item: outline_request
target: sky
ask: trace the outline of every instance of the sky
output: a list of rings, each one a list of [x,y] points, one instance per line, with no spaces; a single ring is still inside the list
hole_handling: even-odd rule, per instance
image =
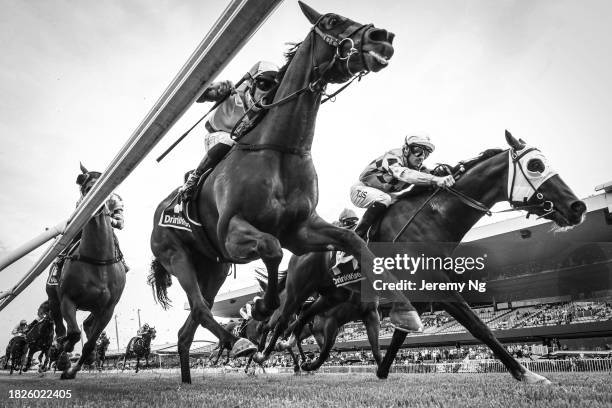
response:
[[[427,163],[454,163],[491,147],[505,147],[504,128],[540,149],[579,198],[594,194],[594,186],[612,180],[609,130],[612,126],[612,37],[609,32],[612,21],[612,5],[609,1],[547,0],[467,0],[377,1],[375,8],[370,1],[312,0],[307,3],[322,13],[335,12],[362,23],[370,23],[395,33],[395,53],[386,70],[368,76],[339,95],[335,103],[326,103],[319,112],[312,154],[319,177],[320,198],[317,212],[330,222],[349,205],[349,189],[367,163],[389,149],[399,147],[406,133],[427,131],[438,148]],[[0,215],[0,256],[71,215],[79,195],[75,181],[81,160],[89,170],[103,171],[156,101],[225,8],[227,2],[219,1],[35,1],[0,0],[0,95]],[[175,279],[169,292],[175,306],[167,312],[154,302],[146,277],[152,257],[149,244],[154,207],[182,181],[183,173],[195,167],[203,154],[204,127],[199,127],[159,165],[154,159],[210,108],[207,104],[194,104],[139,166],[115,191],[124,198],[126,226],[117,234],[131,270],[116,315],[121,348],[137,330],[138,317],[158,328],[157,344],[176,341],[176,334],[188,314],[183,308],[186,298]],[[269,60],[282,66],[287,43],[303,40],[311,27],[294,0],[283,3],[217,78],[237,81],[257,60]],[[45,272],[0,314],[0,345],[8,343],[12,327],[22,318],[31,320],[44,297]],[[45,246],[0,272],[0,291],[9,290],[42,254]],[[221,292],[254,284],[254,263],[238,267],[237,279],[229,278]],[[113,350],[117,345],[113,320],[107,328]],[[195,339],[213,337],[200,328]]]

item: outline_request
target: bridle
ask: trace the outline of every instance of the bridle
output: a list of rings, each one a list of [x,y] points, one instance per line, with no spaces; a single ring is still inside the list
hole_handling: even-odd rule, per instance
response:
[[[416,216],[440,191],[446,191],[458,198],[463,203],[468,206],[484,213],[489,216],[495,213],[500,213],[518,211],[527,211],[527,219],[531,214],[535,214],[535,210],[540,209],[544,209],[544,214],[538,216],[538,219],[545,217],[556,211],[553,202],[545,199],[543,194],[537,188],[542,184],[557,173],[550,170],[546,177],[542,178],[538,186],[536,187],[525,172],[521,160],[525,158],[527,154],[535,151],[539,152],[538,148],[530,147],[522,151],[518,151],[513,148],[508,150],[509,161],[508,172],[508,190],[507,200],[512,208],[498,211],[491,211],[490,207],[458,190],[452,187],[438,187],[422,204],[412,215],[399,232],[397,233],[392,242],[396,242]],[[518,169],[529,189],[524,188],[527,186],[519,186],[522,191],[529,191],[529,193],[525,193],[521,200],[513,198],[517,189],[517,169]],[[455,180],[459,179],[466,170],[461,164],[459,169],[453,176]],[[538,202],[531,204],[527,204],[534,194]]]
[[[246,133],[235,136],[235,132],[247,115],[254,109],[267,110],[284,104],[296,98],[307,91],[316,95],[321,94],[327,97],[320,103],[324,103],[329,100],[335,101],[335,97],[357,79],[359,82],[370,70],[363,53],[363,45],[365,34],[369,28],[373,27],[373,24],[361,24],[354,22],[337,36],[325,32],[319,27],[320,21],[333,13],[329,13],[319,17],[311,29],[309,35],[311,39],[311,60],[313,79],[304,87],[275,102],[268,104],[263,103],[263,97],[252,106],[238,121],[230,133],[230,137],[234,138],[237,142],[236,149],[253,151],[260,150],[274,150],[295,155],[306,156],[310,154],[309,150],[292,148],[275,144],[247,144],[238,142]],[[336,49],[330,61],[320,64],[316,61],[314,50],[316,34],[322,38],[324,42]],[[361,54],[364,69],[358,72],[352,72],[349,66],[350,58],[357,53]],[[350,81],[330,95],[325,94],[326,87],[331,81],[342,82]],[[361,35],[356,45],[352,37],[361,30]],[[333,69],[338,63],[340,67],[340,75],[334,74]],[[345,45],[348,45],[348,50],[344,54]]]

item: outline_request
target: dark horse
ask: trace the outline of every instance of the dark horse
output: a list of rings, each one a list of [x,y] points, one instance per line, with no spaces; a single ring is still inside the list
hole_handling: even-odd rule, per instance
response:
[[[127,358],[136,358],[136,369],[135,367],[136,374],[139,370],[139,362],[141,358],[145,358],[145,368],[149,368],[149,357],[151,350],[150,346],[151,342],[156,336],[156,331],[154,327],[152,327],[140,336],[131,338],[126,348],[126,352],[124,356],[123,365],[124,370]]]
[[[528,146],[521,140],[516,139],[506,130],[506,140],[510,146],[509,150],[491,149],[484,152],[477,158],[461,163],[450,171],[453,175],[462,173],[453,190],[438,190],[433,196],[431,190],[416,192],[409,196],[400,196],[380,221],[380,225],[371,238],[376,242],[436,242],[459,243],[476,222],[497,202],[508,201],[517,210],[521,209],[553,221],[562,229],[577,225],[582,222],[586,209],[585,205],[547,164],[545,157],[536,149]],[[440,306],[465,327],[476,338],[487,344],[517,380],[533,383],[550,383],[547,379],[528,370],[512,357],[496,338],[486,324],[482,322],[459,293],[450,291]],[[294,329],[294,334],[300,332],[302,325],[315,315],[344,299],[339,290],[321,296],[299,319]],[[406,333],[396,330],[389,348],[377,371],[379,378],[386,378],[390,367],[398,349],[406,338]],[[288,277],[287,287],[292,279],[299,279],[296,273]],[[428,303],[418,303],[419,310],[424,311]],[[311,279],[310,275],[301,279]]]
[[[75,253],[65,259],[58,286],[47,285],[46,289],[49,299],[51,314],[55,324],[56,340],[61,353],[56,364],[58,369],[63,370],[62,379],[73,379],[85,362],[90,363],[94,360],[93,354],[98,337],[111,319],[116,305],[121,297],[126,281],[126,271],[116,244],[108,210],[105,203],[83,228],[79,246]],[[83,322],[83,327],[87,337],[81,356],[74,366],[70,366],[70,362],[66,353],[72,352],[74,346],[82,337],[76,317],[76,309],[92,312]],[[82,173],[77,180],[85,192],[89,191],[98,177],[81,166]],[[63,319],[67,321],[67,330],[64,324]]]
[[[300,339],[306,338],[303,332],[307,326],[301,331],[298,339],[293,337],[291,342],[281,342],[275,347],[276,341],[283,331],[288,328],[289,321],[300,309],[309,296],[320,293],[337,297],[340,303],[330,309],[316,316],[310,329],[320,348],[320,354],[315,360],[303,363],[301,368],[307,371],[316,370],[325,362],[334,344],[340,328],[348,322],[360,320],[364,323],[375,360],[378,365],[382,360],[378,341],[380,325],[380,319],[377,302],[366,302],[362,303],[359,295],[344,288],[336,288],[329,272],[334,264],[335,257],[332,252],[317,252],[299,256],[293,255],[290,261],[281,296],[281,306],[273,314],[268,325],[268,330],[273,330],[273,334],[264,352],[255,354],[254,361],[261,362],[268,358],[274,347],[282,350],[291,349],[295,344],[300,345]]]
[[[225,280],[230,263],[246,263],[261,258],[266,266],[269,285],[264,297],[255,303],[252,316],[263,322],[279,305],[277,275],[284,248],[298,254],[337,248],[352,254],[358,259],[372,260],[374,256],[363,241],[355,233],[326,223],[315,211],[318,201],[318,182],[310,151],[313,142],[315,122],[324,89],[328,83],[344,83],[357,74],[371,71],[376,72],[386,67],[393,52],[393,34],[369,25],[363,25],[333,13],[322,15],[300,1],[300,8],[314,27],[305,39],[288,54],[287,62],[279,74],[280,82],[271,105],[267,105],[268,112],[258,125],[238,142],[223,161],[212,171],[195,197],[196,212],[201,215],[202,230],[195,235],[185,231],[161,227],[155,222],[151,238],[151,247],[155,258],[152,274],[158,300],[167,306],[166,288],[171,281],[170,276],[175,275],[187,295],[191,311],[178,336],[182,382],[190,382],[189,349],[198,326],[202,325],[233,350],[235,356],[256,350],[252,343],[240,340],[216,322],[210,310],[219,289]],[[156,221],[178,192],[174,190],[158,207],[155,213]]]
[[[19,374],[21,374],[24,368],[24,359],[27,352],[27,342],[24,336],[16,336],[11,339],[8,345],[6,350],[5,363],[3,368],[7,370],[9,358],[11,362],[10,369],[10,374],[12,374],[14,370],[19,370]]]
[[[49,350],[53,341],[54,333],[54,327],[53,323],[49,317],[45,317],[34,325],[28,332],[26,336],[26,342],[27,340],[29,350],[26,365],[23,371],[27,371],[30,367],[34,353],[40,351],[38,358],[39,364],[39,372],[45,371],[49,362]],[[45,359],[43,364],[42,361],[43,355]]]

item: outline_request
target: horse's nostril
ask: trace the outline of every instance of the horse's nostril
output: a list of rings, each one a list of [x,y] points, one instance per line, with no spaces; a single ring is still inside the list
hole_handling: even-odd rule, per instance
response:
[[[381,42],[388,41],[388,33],[386,30],[382,29],[372,28],[368,33],[368,39],[374,42]]]
[[[581,215],[585,213],[586,211],[586,204],[582,201],[576,201],[571,204],[571,209],[579,215]]]

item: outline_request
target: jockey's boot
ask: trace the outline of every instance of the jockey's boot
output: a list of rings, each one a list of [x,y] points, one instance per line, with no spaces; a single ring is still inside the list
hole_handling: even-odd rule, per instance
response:
[[[191,200],[196,186],[201,176],[214,168],[225,156],[232,147],[223,143],[222,143],[218,143],[212,147],[201,161],[196,169],[192,171],[188,178],[180,190],[181,198],[184,203]]]
[[[355,233],[360,237],[365,240],[367,233],[370,228],[379,217],[386,211],[387,207],[383,204],[379,202],[375,202],[368,208],[362,217],[359,223],[355,229]]]

